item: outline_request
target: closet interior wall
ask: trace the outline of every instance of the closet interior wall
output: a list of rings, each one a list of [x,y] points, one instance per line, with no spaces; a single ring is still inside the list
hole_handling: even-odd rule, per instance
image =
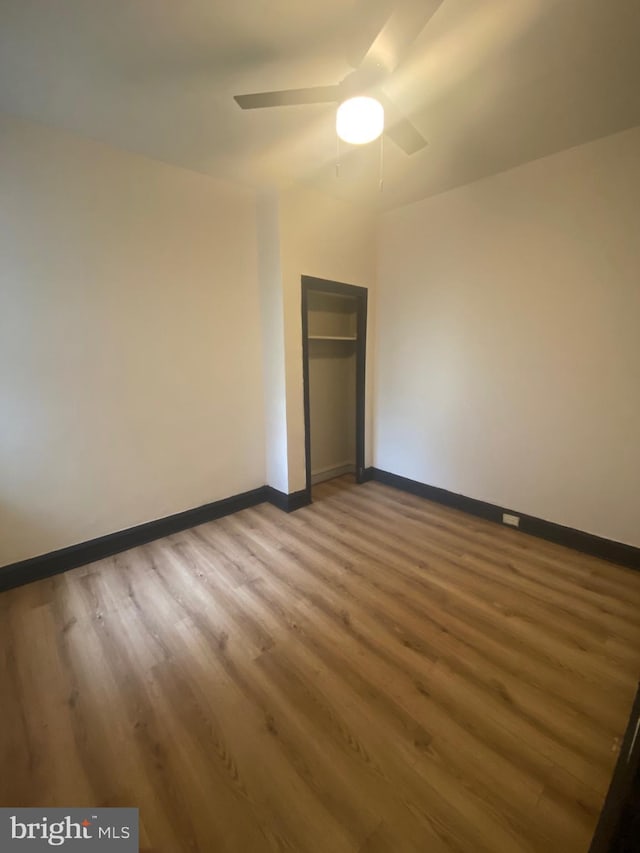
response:
[[[311,468],[311,483],[315,484],[356,470],[356,370],[357,304],[355,298],[332,293],[310,292],[308,299],[308,342]]]

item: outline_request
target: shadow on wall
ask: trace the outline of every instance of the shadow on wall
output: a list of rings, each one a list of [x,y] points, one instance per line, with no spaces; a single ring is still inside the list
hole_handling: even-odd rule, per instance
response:
[[[53,524],[47,524],[47,520],[36,516],[32,513],[21,511],[0,498],[0,568],[31,557],[38,556],[54,548],[45,546],[41,547],[40,543],[50,543],[56,541],[56,529]]]

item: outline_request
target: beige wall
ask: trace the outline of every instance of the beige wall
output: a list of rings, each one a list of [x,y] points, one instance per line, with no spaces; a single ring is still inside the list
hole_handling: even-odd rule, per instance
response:
[[[305,486],[300,297],[300,276],[305,274],[372,287],[376,280],[375,245],[379,238],[380,321],[377,325],[375,436],[373,430],[373,329],[378,297],[369,301],[366,462],[406,476],[636,545],[640,544],[640,334],[640,252],[636,226],[640,218],[640,130],[630,131],[543,159],[383,216],[377,238],[371,213],[310,191],[290,190],[256,207],[251,195],[211,179],[40,126],[3,117],[0,126],[0,566],[269,483],[286,492]]]
[[[380,468],[457,492],[627,543],[640,546],[640,129],[636,128],[541,160],[384,215],[380,228],[375,464]]]
[[[1,118],[0,135],[0,566],[263,485],[265,478],[260,324],[255,239],[255,205],[251,196],[198,175],[33,124]]]
[[[375,282],[375,220],[372,213],[343,201],[306,190],[291,190],[282,194],[280,202],[280,233],[284,300],[289,493],[305,488],[304,424],[302,375],[301,275],[309,275],[369,288],[367,347],[367,367],[365,445],[365,464],[370,464],[373,433],[373,366],[372,362],[375,303],[373,290]]]
[[[258,274],[259,278],[262,331],[262,352],[265,413],[265,460],[266,484],[284,493],[288,492],[287,420],[285,369],[284,322],[283,292],[280,247],[279,197],[276,192],[265,192],[259,196],[257,208]]]

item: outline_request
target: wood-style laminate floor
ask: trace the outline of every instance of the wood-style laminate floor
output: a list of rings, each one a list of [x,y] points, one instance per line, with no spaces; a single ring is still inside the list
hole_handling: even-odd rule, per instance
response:
[[[280,851],[308,853],[586,852],[608,786],[640,672],[640,575],[373,483],[356,486],[344,478],[316,488],[314,504],[289,516],[266,504],[0,596],[0,805],[139,806],[143,850],[253,853]]]

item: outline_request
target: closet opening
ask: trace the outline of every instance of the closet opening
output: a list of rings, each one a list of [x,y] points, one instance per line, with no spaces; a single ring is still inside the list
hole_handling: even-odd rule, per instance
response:
[[[313,485],[341,476],[352,475],[358,483],[364,481],[365,411],[365,381],[367,288],[302,275],[302,303],[303,371],[306,470],[306,490],[311,500]]]

